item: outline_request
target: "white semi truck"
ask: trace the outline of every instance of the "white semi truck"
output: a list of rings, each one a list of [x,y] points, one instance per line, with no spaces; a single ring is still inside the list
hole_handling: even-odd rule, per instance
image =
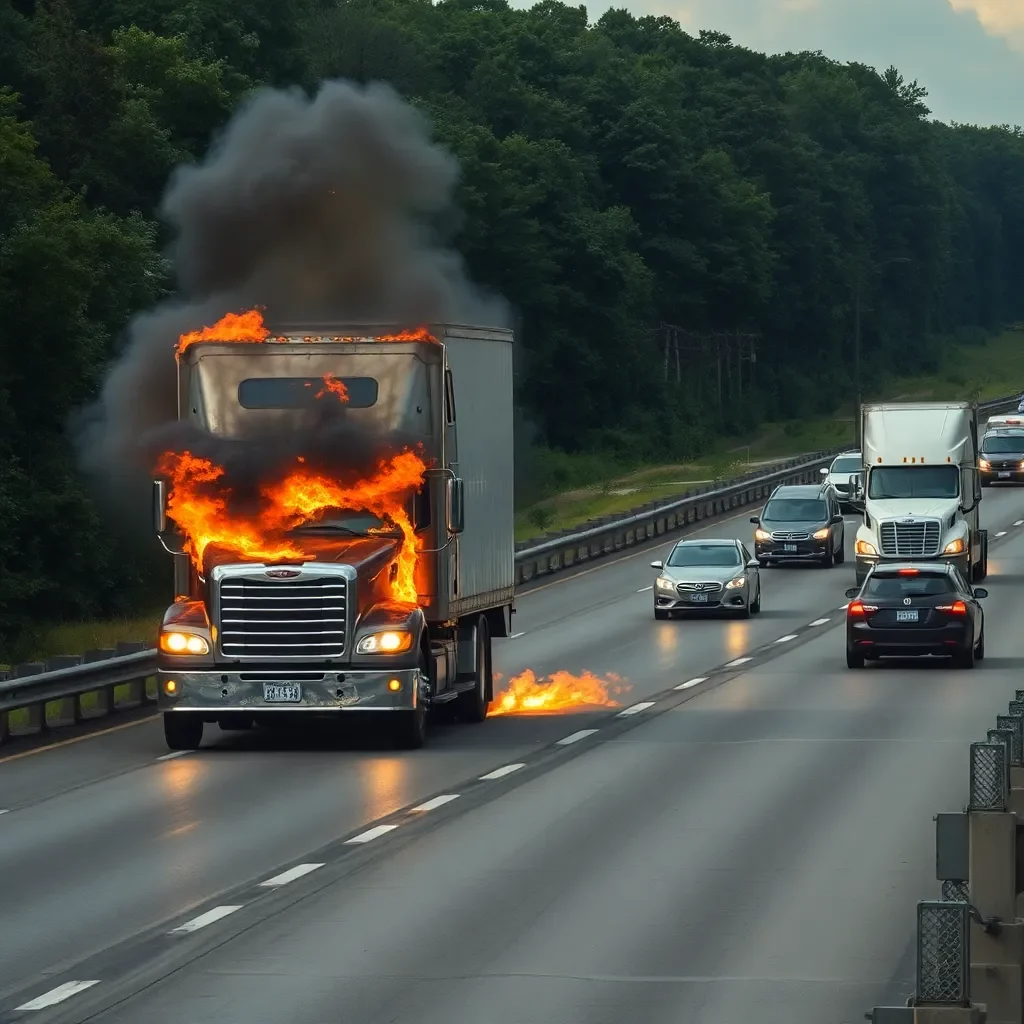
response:
[[[982,580],[987,574],[988,537],[980,525],[981,483],[978,469],[979,447],[977,406],[966,401],[864,404],[861,415],[864,521],[856,533],[856,577],[859,585],[874,565],[888,561],[948,561],[956,565],[968,583]]]

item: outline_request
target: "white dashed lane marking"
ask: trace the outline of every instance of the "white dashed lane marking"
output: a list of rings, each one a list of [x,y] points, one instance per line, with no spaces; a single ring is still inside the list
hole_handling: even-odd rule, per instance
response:
[[[726,664],[725,668],[737,667],[752,660],[750,657],[742,657],[734,660]]]
[[[89,980],[85,981],[71,981],[57,987],[26,1003],[16,1007],[16,1011],[34,1011],[44,1009],[62,1002],[80,992],[99,984],[99,980]]]
[[[581,730],[569,735],[558,741],[558,745],[569,745],[596,733],[598,729],[587,729]]]
[[[997,538],[1005,536],[1007,533],[1007,531],[1000,531],[995,534],[996,539]]]
[[[813,621],[809,624],[811,627],[823,625],[829,621],[829,618],[820,618]]]
[[[347,840],[346,844],[366,843],[371,841],[396,829],[397,825],[390,824],[376,826]]]
[[[706,681],[707,677],[696,677],[674,687],[675,690],[685,690],[696,686],[705,681]]]
[[[156,758],[157,761],[166,761],[183,756],[190,751],[174,751]]]
[[[296,880],[324,866],[324,863],[311,863],[307,864],[301,864],[286,871],[259,884],[262,887],[276,887],[284,885]]]
[[[432,810],[458,799],[459,794],[442,794],[412,809],[413,812],[423,812]]]
[[[511,635],[510,639],[516,639],[526,635],[525,632],[519,632]]]
[[[504,766],[484,775],[479,777],[481,781],[488,780],[493,780],[501,778],[524,767],[524,762]]]
[[[1020,520],[1018,520],[1013,523],[1013,526],[1018,527],[1022,525],[1024,525],[1024,519]]]
[[[636,704],[618,713],[618,717],[626,717],[643,711],[653,706],[656,702],[650,701]]]
[[[653,590],[653,585],[637,590],[637,594],[648,592]]]
[[[774,643],[782,643],[790,641],[797,638],[797,634],[791,634],[778,638]]]
[[[218,921],[241,909],[243,905],[226,905],[217,907],[195,918],[172,930],[170,934],[179,934],[192,933]]]

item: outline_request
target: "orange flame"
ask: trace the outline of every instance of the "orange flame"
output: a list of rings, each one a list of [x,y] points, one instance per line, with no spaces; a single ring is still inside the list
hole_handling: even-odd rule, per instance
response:
[[[588,671],[578,676],[565,671],[557,671],[539,681],[532,670],[527,670],[511,679],[501,693],[495,696],[489,715],[544,713],[591,707],[619,707],[620,703],[613,695],[622,695],[630,689],[630,683],[617,675],[609,674],[602,678]]]
[[[241,313],[228,313],[212,326],[181,335],[177,347],[178,358],[192,344],[205,341],[228,342],[264,342],[271,332],[265,327],[261,311],[256,309]]]
[[[202,567],[204,553],[211,544],[236,553],[245,560],[262,561],[302,560],[304,553],[296,541],[285,536],[288,530],[315,521],[327,510],[340,509],[369,512],[400,530],[402,539],[397,561],[397,575],[391,582],[392,598],[411,604],[417,603],[415,570],[420,543],[404,504],[407,495],[422,487],[426,465],[414,452],[407,451],[380,463],[375,476],[346,487],[301,465],[280,482],[263,488],[260,512],[246,516],[229,509],[230,490],[222,483],[224,470],[210,461],[187,452],[165,454],[159,461],[155,472],[171,481],[166,513],[185,533],[185,549],[198,567]]]
[[[342,380],[331,374],[328,374],[323,376],[324,386],[315,396],[318,400],[329,393],[337,396],[338,400],[343,403],[349,402],[350,398],[347,388]]]

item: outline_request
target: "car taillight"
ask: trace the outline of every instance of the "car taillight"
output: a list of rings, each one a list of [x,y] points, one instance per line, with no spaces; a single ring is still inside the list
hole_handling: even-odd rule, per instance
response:
[[[848,616],[857,617],[878,611],[877,606],[866,605],[859,599],[851,602],[848,607]]]
[[[936,610],[945,612],[956,615],[967,615],[967,606],[962,600],[958,600],[949,605],[937,606]]]

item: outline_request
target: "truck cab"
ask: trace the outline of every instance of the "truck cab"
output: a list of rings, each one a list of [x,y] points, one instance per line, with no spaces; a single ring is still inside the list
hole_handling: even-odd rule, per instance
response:
[[[981,481],[978,468],[979,455],[977,409],[972,403],[895,403],[863,406],[862,435],[864,520],[856,535],[856,577],[859,585],[877,563],[913,560],[952,562],[968,580],[979,581],[987,575],[987,532],[980,527]]]

